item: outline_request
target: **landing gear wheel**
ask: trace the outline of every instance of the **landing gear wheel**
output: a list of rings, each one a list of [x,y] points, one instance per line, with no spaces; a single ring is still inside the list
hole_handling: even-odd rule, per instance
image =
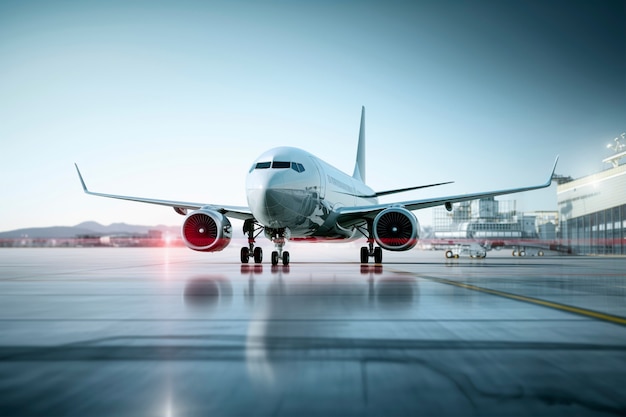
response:
[[[278,253],[277,251],[273,251],[271,255],[271,264],[274,266],[278,265]]]
[[[252,219],[248,219],[244,221],[243,230],[244,233],[247,234],[248,246],[241,249],[241,262],[245,264],[249,262],[250,257],[253,257],[255,263],[260,264],[263,259],[263,255],[261,247],[255,247],[255,239],[264,229],[261,225],[257,223]]]
[[[258,264],[262,263],[263,257],[263,253],[262,248],[258,247],[257,246],[254,250],[253,255],[254,253],[254,261],[257,265]]]
[[[374,262],[377,264],[381,264],[382,262],[383,255],[382,252],[382,248],[378,247],[377,246],[374,250]]]
[[[248,247],[242,247],[240,253],[240,255],[241,263],[246,264],[248,264],[250,256],[250,252]]]
[[[369,260],[369,251],[367,247],[361,247],[360,252],[360,260],[362,264],[367,264]]]
[[[283,265],[287,266],[288,264],[289,266],[290,259],[290,255],[288,251],[284,251],[286,252],[283,252],[282,257]]]

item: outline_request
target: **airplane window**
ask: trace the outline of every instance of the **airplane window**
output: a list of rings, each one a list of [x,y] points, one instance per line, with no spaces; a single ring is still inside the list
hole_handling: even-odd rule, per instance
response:
[[[272,168],[280,168],[278,169],[286,168],[290,168],[291,164],[290,162],[278,161],[274,161],[272,164]]]
[[[260,162],[256,164],[256,169],[266,169],[270,168],[271,164],[270,162]]]
[[[305,171],[303,170],[305,170],[302,164],[293,162],[291,164],[291,168],[295,171],[300,173]]]

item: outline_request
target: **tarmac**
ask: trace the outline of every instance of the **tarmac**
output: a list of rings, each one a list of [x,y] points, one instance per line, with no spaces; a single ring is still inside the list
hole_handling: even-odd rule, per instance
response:
[[[240,265],[237,246],[217,254],[198,253],[182,248],[0,249],[0,416],[292,416],[296,415],[379,416],[557,416],[626,416],[626,257],[531,256],[512,258],[510,252],[489,252],[486,259],[445,259],[442,252],[385,253],[385,264],[362,266],[358,263],[358,247],[295,245],[290,245],[290,266]]]

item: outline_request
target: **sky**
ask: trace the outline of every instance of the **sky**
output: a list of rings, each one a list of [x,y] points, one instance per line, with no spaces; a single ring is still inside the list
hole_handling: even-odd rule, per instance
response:
[[[353,171],[361,107],[366,106],[367,183],[377,191],[452,180],[454,184],[387,197],[381,201],[404,200],[508,188],[544,182],[557,154],[561,154],[557,173],[577,178],[607,168],[600,161],[611,154],[605,146],[626,129],[626,17],[624,1],[413,1],[409,2],[327,1],[109,1],[0,1],[0,230],[74,224],[89,220],[149,225],[182,223],[182,218],[168,208],[83,195],[73,164],[77,162],[90,189],[100,192],[217,204],[246,205],[245,177],[255,157],[275,146],[300,146],[349,174]],[[518,211],[556,210],[556,187],[501,199],[516,199]],[[415,212],[423,225],[433,223],[430,210]]]

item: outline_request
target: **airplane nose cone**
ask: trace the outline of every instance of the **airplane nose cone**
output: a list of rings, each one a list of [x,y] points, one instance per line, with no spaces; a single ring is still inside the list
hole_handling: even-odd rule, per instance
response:
[[[283,171],[267,172],[248,179],[247,186],[247,192],[248,204],[255,218],[266,227],[276,228],[293,227],[303,223],[306,215],[313,211],[315,204],[310,193],[296,187],[284,177],[290,173]]]
[[[266,226],[276,228],[288,227],[287,220],[289,211],[293,211],[293,191],[282,187],[282,183],[276,178],[276,175],[267,175],[265,179],[260,181],[256,182],[256,186],[248,187],[247,198],[248,196],[248,203],[256,219]]]

